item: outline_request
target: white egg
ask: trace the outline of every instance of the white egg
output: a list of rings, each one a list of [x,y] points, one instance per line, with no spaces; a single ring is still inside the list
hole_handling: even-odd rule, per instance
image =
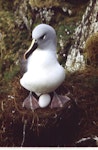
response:
[[[45,108],[46,107],[50,104],[51,98],[49,94],[44,94],[40,96],[39,99],[39,105],[41,108]]]

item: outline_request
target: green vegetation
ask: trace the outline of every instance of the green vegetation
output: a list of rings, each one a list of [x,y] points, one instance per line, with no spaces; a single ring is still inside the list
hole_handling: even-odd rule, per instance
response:
[[[95,33],[94,33],[87,39],[85,47],[85,56],[89,64],[94,67],[98,67],[98,32],[97,32]]]
[[[48,7],[53,6],[51,7],[56,6],[60,6],[60,0],[30,0],[29,2],[32,7],[38,7],[39,8],[44,7]]]

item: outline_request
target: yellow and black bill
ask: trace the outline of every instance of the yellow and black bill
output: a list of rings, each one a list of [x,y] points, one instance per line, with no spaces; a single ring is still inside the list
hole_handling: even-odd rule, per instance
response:
[[[28,50],[25,52],[24,57],[25,59],[29,59],[28,58],[38,46],[38,44],[36,40],[34,39],[33,39],[31,44]]]

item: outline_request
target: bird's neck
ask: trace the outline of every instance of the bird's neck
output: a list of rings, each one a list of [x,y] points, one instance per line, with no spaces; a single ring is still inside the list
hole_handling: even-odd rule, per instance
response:
[[[36,66],[38,68],[43,67],[47,67],[51,65],[51,66],[55,63],[57,63],[57,60],[56,51],[46,50],[36,49],[31,55],[28,59],[28,66],[27,64],[28,71],[32,68]]]

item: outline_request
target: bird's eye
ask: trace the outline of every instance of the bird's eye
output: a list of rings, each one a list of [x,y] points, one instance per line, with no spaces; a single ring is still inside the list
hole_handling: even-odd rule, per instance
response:
[[[45,34],[39,38],[42,40],[45,40],[46,36]]]

